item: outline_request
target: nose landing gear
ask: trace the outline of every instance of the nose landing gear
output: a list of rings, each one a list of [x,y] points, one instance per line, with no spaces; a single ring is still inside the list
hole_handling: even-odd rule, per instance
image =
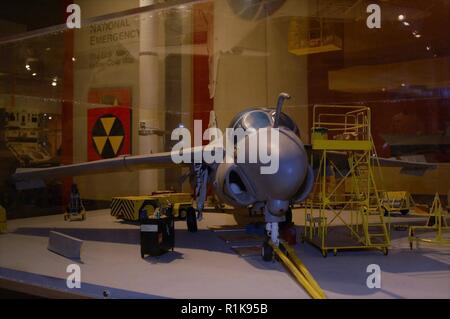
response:
[[[291,273],[295,279],[313,299],[325,299],[327,298],[324,292],[298,257],[293,247],[290,246],[289,243],[279,238],[279,222],[284,222],[283,217],[278,217],[270,214],[267,209],[265,211],[267,239],[263,242],[261,254],[264,261],[269,262],[275,260],[282,262]],[[292,210],[288,213],[292,214]],[[292,221],[292,215],[290,217]]]
[[[279,245],[279,226],[278,222],[272,222],[266,224],[266,230],[267,234],[272,242],[277,245]]]

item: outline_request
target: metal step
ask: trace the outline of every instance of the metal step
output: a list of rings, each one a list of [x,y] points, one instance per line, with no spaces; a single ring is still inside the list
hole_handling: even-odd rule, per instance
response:
[[[382,223],[378,224],[369,224],[368,227],[384,227],[384,224],[380,224]]]

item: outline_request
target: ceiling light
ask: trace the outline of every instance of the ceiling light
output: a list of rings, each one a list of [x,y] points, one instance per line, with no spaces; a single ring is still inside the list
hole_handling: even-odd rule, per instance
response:
[[[38,73],[33,73],[32,75],[34,78],[37,74]]]
[[[25,65],[26,70],[30,71],[31,70],[31,66],[28,64]]]
[[[75,62],[76,60],[76,58],[74,57],[72,57],[72,61]]]
[[[58,86],[57,85],[57,82],[55,81],[53,81],[51,85],[54,87]]]
[[[431,49],[430,45],[429,47],[428,45],[426,48],[427,51],[430,51]]]
[[[402,23],[406,26],[410,26],[410,23],[406,21],[405,21]]]
[[[404,83],[402,83],[401,86],[404,87],[407,85]]]
[[[417,38],[421,38],[421,35],[419,34],[415,34],[416,39]]]
[[[399,22],[400,21],[403,21],[405,18],[406,17],[402,14],[401,13],[398,17]]]

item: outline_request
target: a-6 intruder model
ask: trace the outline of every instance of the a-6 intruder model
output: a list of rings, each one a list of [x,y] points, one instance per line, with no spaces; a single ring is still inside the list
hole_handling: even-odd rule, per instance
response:
[[[215,143],[214,150],[215,154],[222,152],[222,160],[209,163],[205,161],[200,162],[193,160],[201,157],[205,148],[211,146],[214,142],[207,146],[202,146],[182,149],[183,158],[192,160],[175,163],[173,159],[173,152],[169,152],[145,155],[128,156],[91,162],[39,169],[23,169],[16,172],[13,177],[16,182],[23,183],[60,178],[66,176],[73,176],[132,170],[168,168],[175,166],[191,166],[191,171],[195,176],[195,194],[199,219],[203,209],[207,193],[207,185],[212,184],[219,199],[228,204],[235,207],[253,207],[264,212],[268,233],[274,243],[278,243],[278,223],[285,220],[285,215],[290,209],[290,205],[296,202],[303,201],[308,195],[312,188],[314,179],[312,170],[308,163],[308,156],[300,137],[298,128],[292,119],[281,111],[284,100],[291,97],[287,94],[283,93],[279,95],[277,109],[255,108],[246,110],[238,114],[231,123],[230,128],[244,130],[244,134],[241,141],[234,139],[234,151],[232,155],[232,161],[225,159],[224,147]],[[266,174],[261,173],[261,167],[268,167],[267,160],[263,163],[258,155],[255,161],[244,160],[242,164],[238,159],[238,145],[248,145],[254,141],[260,141],[252,148],[245,147],[245,159],[251,158],[263,146],[265,154],[276,155],[277,165],[277,171]],[[260,137],[262,130],[276,128],[278,133],[277,139]],[[266,140],[265,146],[260,142]]]
[[[42,185],[39,181],[62,177],[134,170],[168,168],[175,166],[187,166],[191,168],[194,183],[197,214],[200,220],[206,197],[208,184],[212,184],[216,195],[223,202],[235,207],[249,208],[264,213],[266,224],[267,234],[275,245],[279,243],[278,223],[285,221],[286,214],[291,214],[290,206],[306,199],[314,186],[314,173],[308,161],[308,151],[300,138],[299,129],[292,119],[281,111],[284,100],[291,98],[287,93],[280,93],[276,109],[262,108],[250,108],[236,115],[229,127],[234,131],[240,131],[245,134],[233,134],[230,151],[230,138],[224,148],[220,134],[212,132],[212,142],[205,146],[189,147],[162,153],[114,158],[91,162],[39,169],[18,170],[13,177],[16,183]],[[396,166],[421,165],[410,163],[404,163],[391,160],[386,164]],[[266,157],[260,155],[269,154],[272,161],[276,161],[275,169],[271,171]],[[215,117],[211,116],[210,129],[217,129]],[[208,151],[210,156],[204,156]],[[342,154],[346,163],[345,154]]]

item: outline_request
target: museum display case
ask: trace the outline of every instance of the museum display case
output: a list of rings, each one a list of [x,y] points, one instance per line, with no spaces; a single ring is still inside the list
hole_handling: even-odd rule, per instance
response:
[[[54,14],[60,23],[29,31],[18,22],[4,21],[1,14],[0,63],[0,205],[5,208],[8,222],[33,217],[64,214],[72,198],[72,184],[76,184],[87,214],[100,210],[108,211],[123,208],[133,196],[141,207],[147,200],[138,197],[156,195],[162,204],[165,191],[185,194],[183,199],[172,200],[179,205],[162,205],[161,209],[173,209],[176,216],[185,218],[197,199],[195,168],[179,167],[149,169],[143,166],[101,169],[98,174],[72,173],[51,178],[32,178],[28,181],[15,179],[13,174],[83,163],[170,152],[179,140],[174,130],[187,127],[192,133],[192,142],[199,147],[210,142],[194,136],[194,127],[201,122],[201,134],[214,122],[222,132],[231,125],[243,128],[272,126],[276,116],[271,112],[239,117],[248,108],[276,108],[281,91],[291,95],[284,103],[280,122],[298,137],[311,167],[311,182],[324,188],[319,191],[312,185],[303,198],[298,190],[293,200],[287,201],[299,215],[307,237],[322,229],[323,215],[308,215],[308,209],[320,209],[326,197],[338,207],[347,207],[348,196],[367,180],[341,179],[348,172],[330,158],[328,166],[310,154],[314,149],[350,155],[359,147],[337,142],[356,142],[362,135],[367,147],[366,166],[371,166],[370,179],[377,187],[366,190],[369,198],[375,191],[380,214],[392,216],[427,211],[438,197],[446,212],[450,187],[450,28],[449,1],[283,0],[217,0],[213,1],[149,0],[76,0],[80,9],[81,27],[70,28],[66,21],[76,22],[65,9]],[[18,226],[14,231],[23,235],[39,232]],[[139,219],[140,209],[127,207],[134,221]],[[117,243],[129,243],[112,232],[108,238]],[[221,202],[209,185],[207,198]],[[351,112],[361,109],[366,119],[361,121]],[[8,253],[5,241],[0,256],[4,261]],[[271,187],[283,189],[284,182],[276,181]],[[361,170],[344,158],[345,165]],[[387,239],[380,248],[387,253]],[[85,241],[96,237],[88,233]],[[72,230],[69,234],[76,236],[80,232]]]
[[[83,162],[129,154],[142,154],[171,150],[170,132],[179,125],[192,126],[194,119],[201,119],[207,128],[210,110],[215,110],[220,128],[225,129],[235,114],[246,108],[274,106],[279,92],[285,91],[293,95],[285,109],[299,125],[303,141],[309,144],[313,104],[366,105],[372,109],[374,142],[378,156],[439,164],[436,169],[420,177],[403,176],[393,169],[386,169],[385,188],[432,196],[437,192],[445,198],[450,177],[445,163],[449,161],[449,115],[447,82],[448,68],[445,26],[448,4],[438,1],[426,5],[419,2],[391,2],[383,12],[381,29],[366,26],[368,15],[364,1],[262,1],[212,1],[171,5],[169,1],[159,3],[156,9],[140,10],[138,1],[119,2],[106,6],[102,0],[87,6],[81,0],[82,15],[87,21],[81,28],[71,30],[58,26],[22,38],[11,36],[0,45],[2,59],[1,86],[2,134],[4,153],[2,176],[3,203],[13,215],[30,208],[18,208],[27,201],[38,208],[40,199],[20,195],[7,178],[17,167],[38,167]],[[109,201],[112,196],[146,193],[160,189],[183,188],[178,180],[181,170],[75,177],[84,198],[96,201]],[[101,118],[109,114],[118,119],[112,136],[103,143]],[[47,210],[60,203],[66,188],[57,182],[51,192]]]

